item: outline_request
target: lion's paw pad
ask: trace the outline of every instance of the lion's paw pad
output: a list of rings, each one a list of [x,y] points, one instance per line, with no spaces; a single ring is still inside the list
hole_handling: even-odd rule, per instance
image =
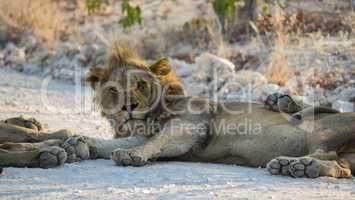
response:
[[[289,167],[290,163],[295,162],[296,160],[292,158],[286,157],[278,157],[270,161],[267,165],[267,170],[273,175],[289,175]]]
[[[295,162],[290,165],[289,170],[291,176],[296,177],[301,177],[316,178],[320,176],[320,170],[321,166],[319,162],[316,159],[308,157],[303,157],[305,158],[300,158]]]
[[[304,177],[315,178],[320,176],[320,164],[316,159],[309,157],[302,157],[298,158],[288,157],[277,157],[269,162],[267,165],[267,170],[273,175],[286,175],[294,177]]]
[[[39,157],[39,166],[42,168],[52,168],[58,166],[60,166],[64,164],[67,158],[67,156],[66,152],[62,148],[55,146],[50,146],[52,147],[48,147],[41,150]]]
[[[90,157],[90,151],[88,146],[86,142],[85,143],[85,138],[84,138],[80,136],[73,136],[75,137],[71,137],[65,141],[62,145],[62,148],[64,148],[67,154],[67,161],[68,163],[77,162],[83,160],[88,160]]]
[[[142,166],[146,164],[147,162],[147,161],[144,157],[139,155],[135,152],[131,150],[122,149],[118,149],[112,152],[112,160],[114,160],[117,165],[124,166]]]

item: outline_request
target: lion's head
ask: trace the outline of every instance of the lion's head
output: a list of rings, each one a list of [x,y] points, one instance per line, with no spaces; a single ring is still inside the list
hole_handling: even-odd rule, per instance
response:
[[[136,123],[143,123],[146,119],[149,113],[154,112],[154,109],[159,102],[162,95],[184,95],[184,91],[181,83],[167,59],[163,58],[151,65],[147,65],[133,50],[127,48],[123,48],[119,46],[115,46],[112,50],[108,62],[108,66],[104,68],[92,67],[86,77],[86,81],[95,89],[95,102],[100,106],[102,115],[111,121],[115,125],[116,137],[123,137],[132,134],[125,131],[121,130],[122,125],[130,121]]]

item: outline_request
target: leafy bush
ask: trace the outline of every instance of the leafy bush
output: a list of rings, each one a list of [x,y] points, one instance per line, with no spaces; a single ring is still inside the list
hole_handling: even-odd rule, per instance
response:
[[[232,27],[233,23],[235,22],[236,16],[239,10],[243,7],[244,16],[247,16],[248,20],[254,20],[256,5],[259,0],[206,0],[207,2],[211,2],[213,7],[214,11],[218,17],[222,28],[222,33],[225,33],[227,29]],[[142,11],[140,6],[132,6],[129,2],[129,0],[123,0],[121,6],[123,18],[118,21],[124,28],[128,28],[133,26],[136,24],[141,24],[142,20]],[[89,14],[91,14],[100,10],[102,5],[102,0],[86,0],[86,8]],[[177,0],[171,0],[176,3],[177,3]],[[265,10],[269,9],[266,6],[264,9]]]
[[[124,1],[121,6],[122,12],[122,14],[125,16],[119,22],[124,28],[128,28],[136,24],[136,23],[141,24],[142,19],[141,18],[141,10],[139,6],[134,6],[136,7],[131,6],[128,2],[128,0],[124,0]]]
[[[228,24],[232,22],[233,21],[236,14],[237,8],[237,6],[244,6],[244,0],[214,0],[212,3],[214,11],[217,15],[222,27],[222,32],[224,33],[227,28]]]

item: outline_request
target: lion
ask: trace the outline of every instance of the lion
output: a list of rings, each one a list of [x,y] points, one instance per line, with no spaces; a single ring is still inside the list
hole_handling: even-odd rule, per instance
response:
[[[259,103],[225,102],[215,102],[204,98],[185,96],[180,82],[167,59],[162,59],[151,65],[147,65],[139,56],[132,51],[116,46],[112,51],[107,68],[92,68],[88,74],[86,79],[95,90],[95,101],[101,109],[103,117],[110,120],[115,131],[115,139],[103,139],[77,135],[72,135],[62,131],[55,137],[48,137],[53,134],[44,135],[49,140],[42,141],[40,131],[31,133],[39,136],[34,138],[37,143],[29,150],[24,147],[24,143],[12,143],[0,149],[9,148],[10,152],[0,152],[0,166],[22,166],[29,164],[35,160],[38,166],[49,167],[62,164],[64,156],[58,154],[59,150],[66,153],[66,162],[73,162],[89,159],[112,159],[118,166],[142,166],[160,160],[168,160],[194,162],[204,162],[232,164],[250,167],[264,167],[273,175],[314,178],[325,176],[340,178],[350,178],[355,172],[355,113],[321,112],[322,109],[313,116],[307,114],[302,117],[302,123],[296,124],[290,122],[281,110],[270,109],[267,104]],[[31,151],[36,152],[23,159],[10,158],[9,153],[17,153],[21,155]],[[32,142],[31,137],[19,137],[19,142]],[[48,144],[48,141],[57,141],[59,136],[60,141],[66,140],[58,146],[54,144]],[[17,133],[6,138],[17,137]],[[2,135],[4,131],[0,129]]]
[[[69,130],[61,130],[54,132],[43,129],[43,126],[35,118],[26,116],[21,116],[0,121],[0,174],[2,171],[2,167],[31,167],[50,168],[63,165],[66,162],[70,163],[72,162],[100,157],[109,159],[111,152],[96,155],[97,146],[93,148],[87,146],[87,143],[81,144],[86,136],[76,136]],[[114,48],[109,60],[109,66],[122,65],[128,65],[133,64],[142,68],[149,68],[158,78],[160,83],[166,86],[165,94],[174,95],[184,95],[184,91],[181,82],[174,71],[169,68],[169,61],[164,58],[152,65],[148,65],[136,55],[135,51],[119,48]],[[139,124],[145,122],[137,116],[137,120],[125,121],[125,117],[126,111],[121,110],[114,115],[110,115],[104,112],[101,114],[108,119],[116,121],[117,128],[115,131],[114,138],[121,138],[120,141],[105,141],[105,146],[110,143],[114,146],[124,147],[135,143],[142,144],[145,139],[144,137],[133,139],[125,139],[129,134],[124,131],[123,125],[129,123],[134,123]],[[96,67],[90,69],[91,76],[86,77],[87,82],[92,84],[106,76],[105,71]],[[70,148],[71,142],[75,142],[75,149]],[[101,140],[97,139],[96,144]],[[115,63],[118,61],[125,61],[123,62]],[[94,88],[96,86],[90,85]],[[64,144],[67,139],[68,141]]]

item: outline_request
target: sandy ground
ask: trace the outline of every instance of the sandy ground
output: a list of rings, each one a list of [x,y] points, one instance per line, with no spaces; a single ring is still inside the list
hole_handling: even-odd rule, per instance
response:
[[[355,179],[348,179],[321,178],[315,179],[296,179],[288,177],[270,176],[266,170],[241,167],[231,165],[173,162],[160,162],[140,168],[115,166],[111,160],[94,160],[71,164],[52,169],[5,168],[4,174],[0,176],[0,199],[99,199],[184,199],[188,198],[195,199],[296,199],[355,199]],[[96,110],[90,103],[90,90],[84,88],[80,90],[73,85],[53,81],[49,81],[48,90],[44,90],[46,81],[38,77],[25,75],[0,69],[0,118],[2,119],[23,114],[34,116],[52,129],[71,128],[77,133],[98,137],[110,138],[111,134],[106,122],[97,115]]]

